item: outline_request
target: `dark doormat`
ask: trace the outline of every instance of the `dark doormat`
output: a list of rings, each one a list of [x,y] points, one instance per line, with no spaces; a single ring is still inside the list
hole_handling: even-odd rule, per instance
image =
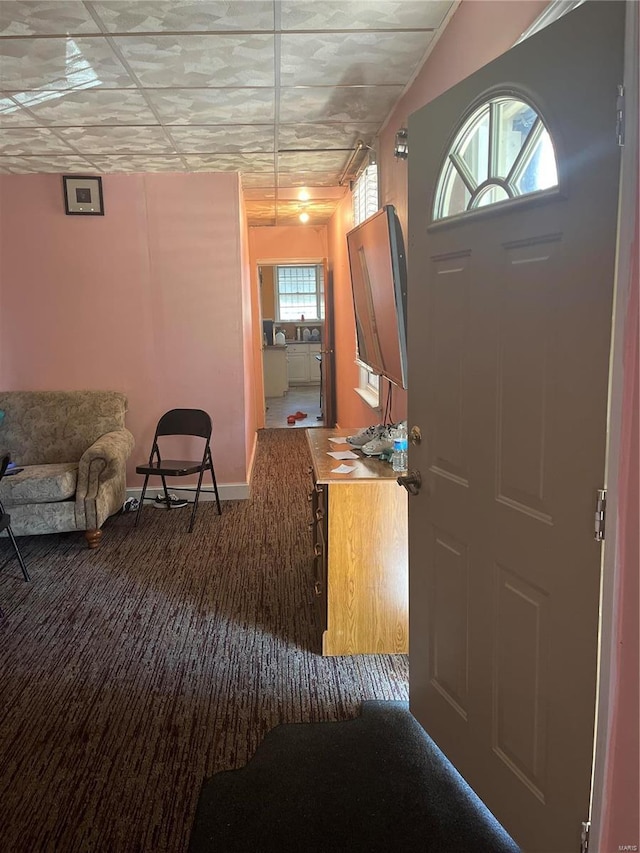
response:
[[[365,701],[359,718],[343,722],[280,725],[269,732],[245,768],[218,773],[203,783],[190,840],[189,853],[235,853],[357,851],[388,853],[395,851],[419,851],[423,853],[519,853],[519,849],[419,725],[404,702]]]

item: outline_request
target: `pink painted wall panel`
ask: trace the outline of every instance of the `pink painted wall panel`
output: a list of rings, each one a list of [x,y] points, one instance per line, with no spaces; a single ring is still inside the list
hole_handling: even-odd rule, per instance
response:
[[[162,412],[175,406],[202,407],[212,414],[215,424],[214,451],[219,482],[246,482],[242,292],[239,234],[239,184],[235,174],[152,174],[104,176],[105,217],[65,216],[60,175],[0,176],[0,285],[2,312],[0,319],[1,383],[4,388],[112,388],[126,392],[129,398],[128,423],[137,444],[129,467],[128,485],[136,485],[135,462],[147,454],[156,421]]]
[[[297,260],[311,259],[318,260],[327,256],[327,234],[325,226],[318,226],[302,225],[296,226],[255,227],[250,228],[250,255],[253,268],[260,261]],[[252,276],[256,271],[252,269]]]

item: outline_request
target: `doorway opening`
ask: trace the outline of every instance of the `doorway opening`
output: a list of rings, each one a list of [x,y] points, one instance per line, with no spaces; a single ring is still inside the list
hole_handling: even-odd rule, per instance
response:
[[[314,260],[294,261],[282,262],[258,262],[258,275],[263,343],[263,361],[265,426],[269,428],[289,428],[323,426],[329,423],[325,413],[327,360],[331,349],[328,345],[329,326],[326,320],[327,312],[326,264]]]

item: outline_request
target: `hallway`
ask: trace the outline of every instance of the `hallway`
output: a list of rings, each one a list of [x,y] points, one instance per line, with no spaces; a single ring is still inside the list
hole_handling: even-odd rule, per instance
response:
[[[266,408],[266,417],[265,424],[266,428],[287,428],[325,426],[320,404],[320,385],[309,385],[307,386],[291,386],[285,396],[266,398],[265,402]],[[294,414],[299,411],[307,414],[306,418],[296,420],[295,424],[287,424],[287,416]]]

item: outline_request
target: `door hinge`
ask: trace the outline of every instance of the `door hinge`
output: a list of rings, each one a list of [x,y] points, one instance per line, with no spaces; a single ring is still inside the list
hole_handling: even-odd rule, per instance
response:
[[[581,844],[580,853],[588,853],[589,845],[590,821],[582,822],[581,840]]]
[[[623,84],[618,84],[618,94],[616,104],[616,135],[617,143],[620,147],[624,147],[625,141],[625,90]]]
[[[606,506],[607,494],[606,489],[599,489],[597,493],[595,516],[595,540],[599,542],[603,541],[605,537]]]

